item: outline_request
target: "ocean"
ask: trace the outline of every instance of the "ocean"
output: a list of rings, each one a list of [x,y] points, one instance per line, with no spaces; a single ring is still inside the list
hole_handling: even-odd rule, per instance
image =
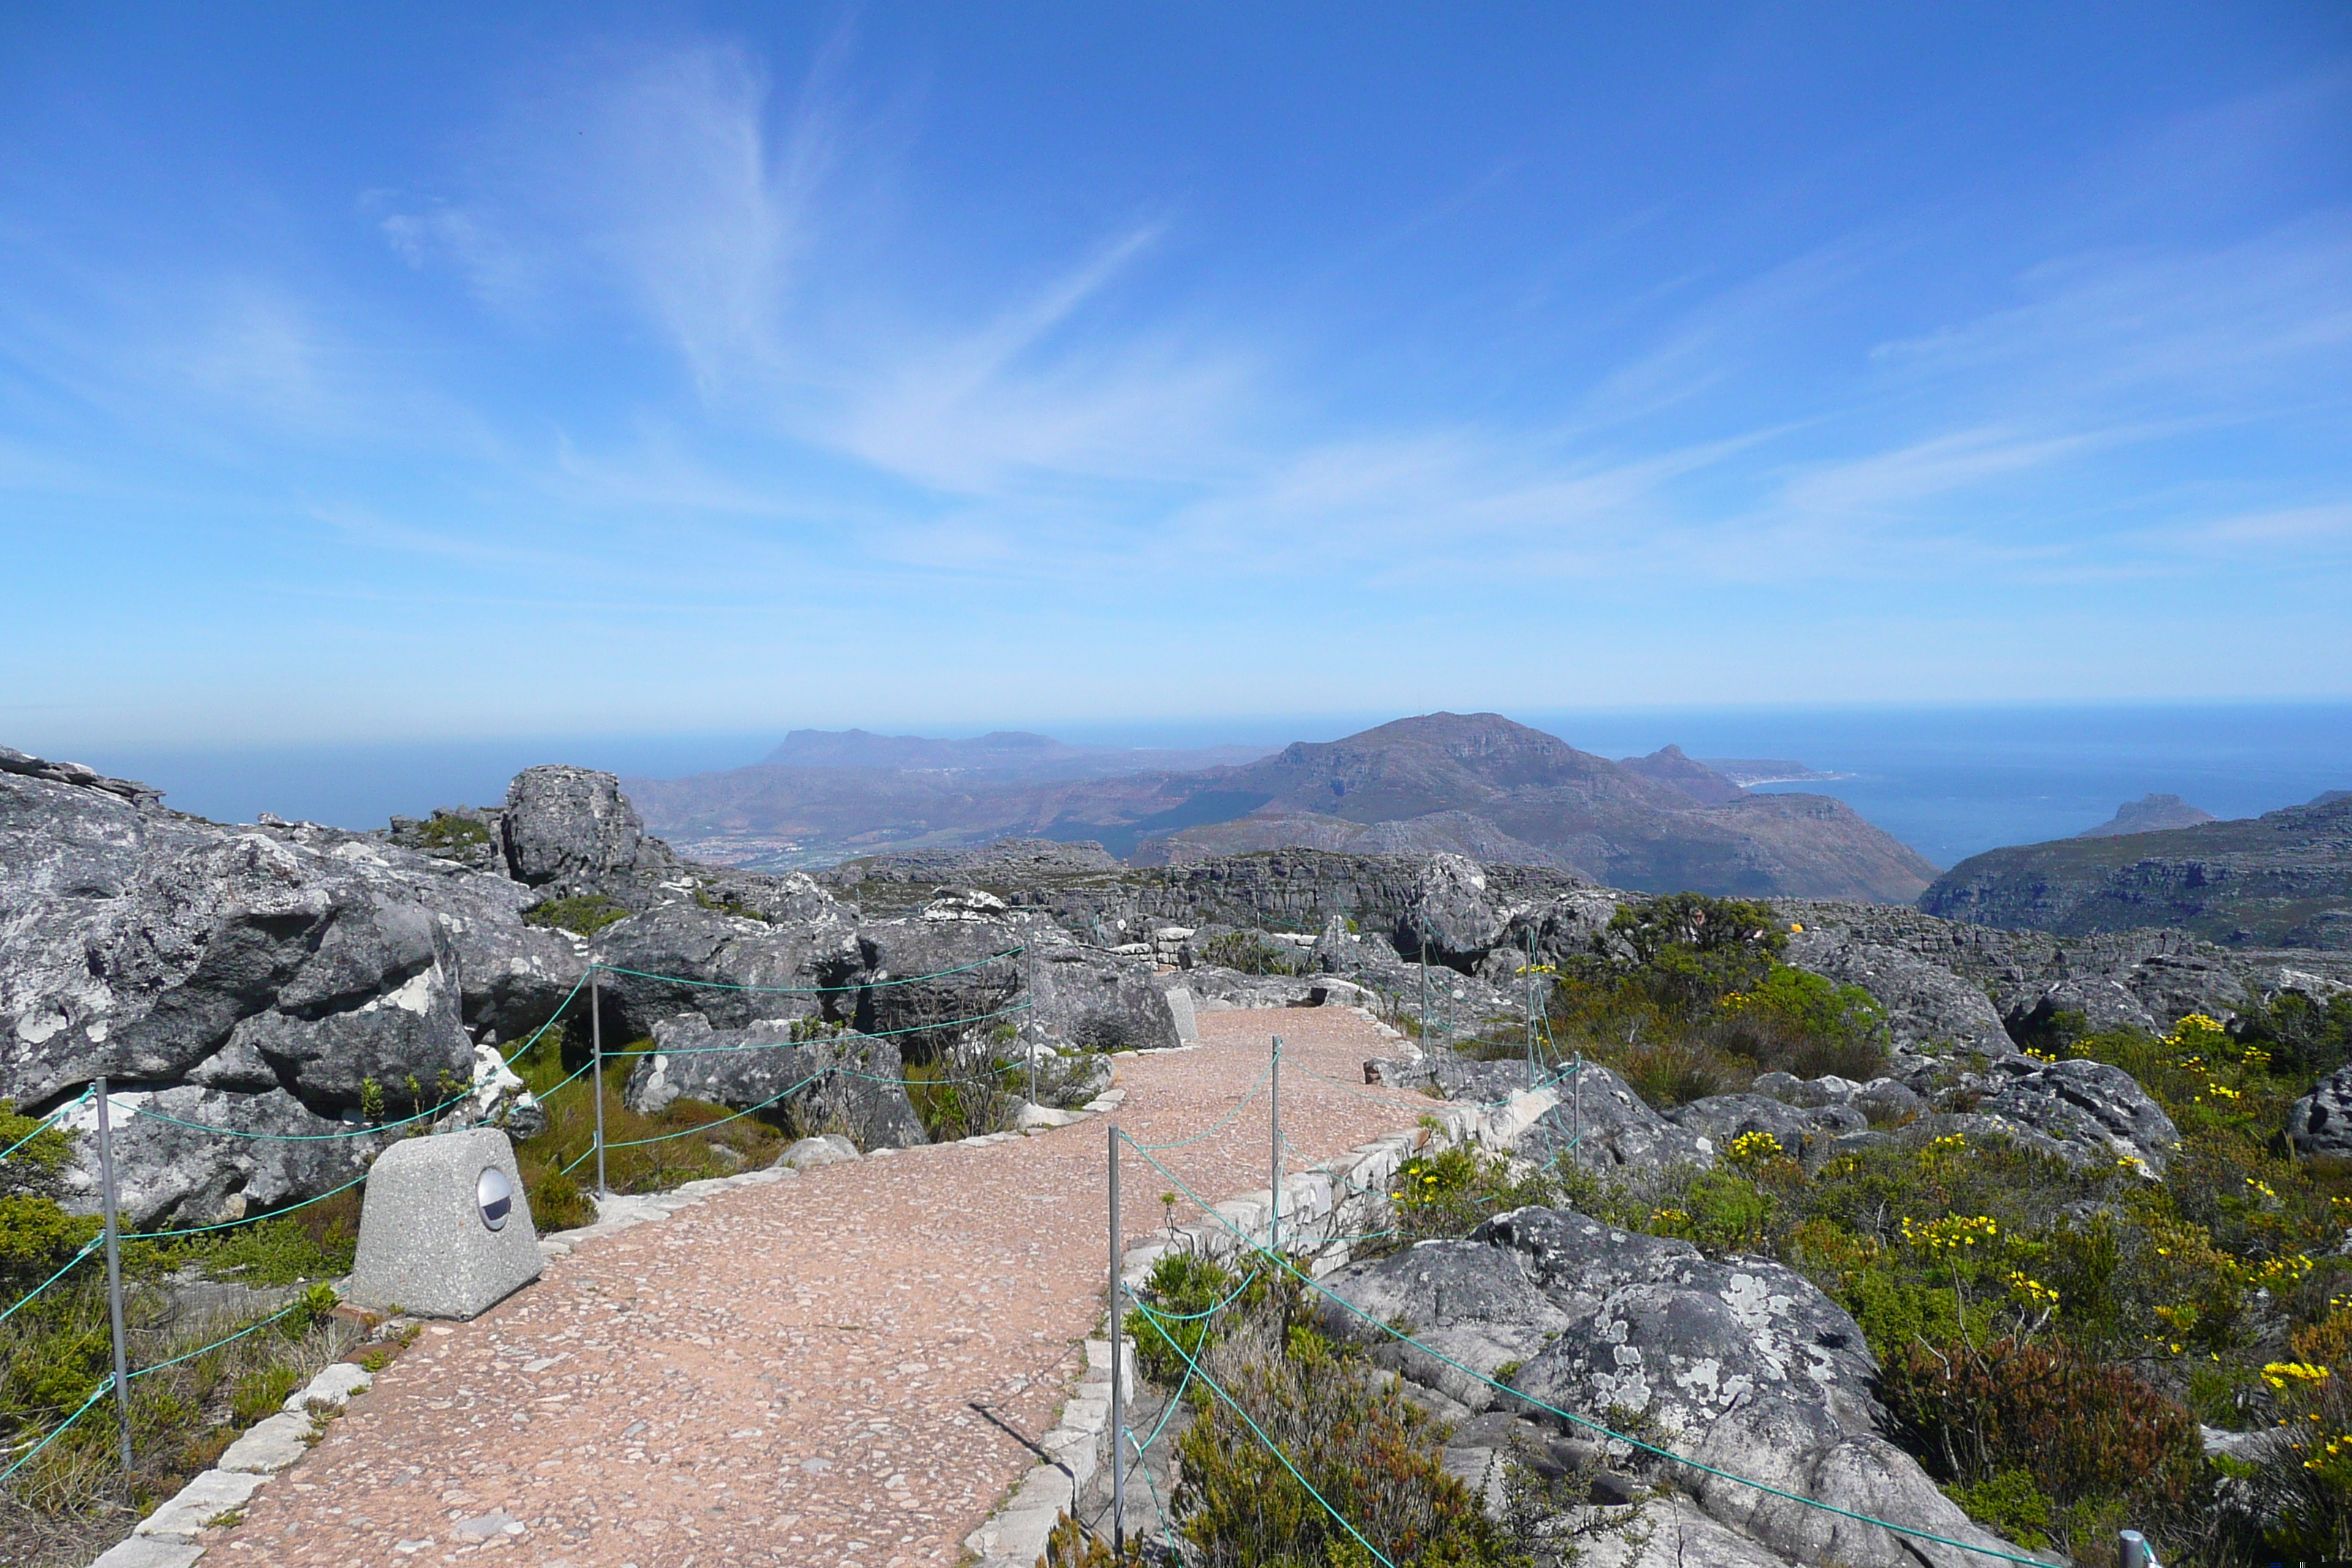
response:
[[[2352,703],[2280,705],[1556,712],[1514,716],[1585,749],[1622,759],[1675,742],[1693,757],[1782,759],[1851,776],[1835,781],[1759,786],[1776,793],[1801,791],[1833,795],[1943,868],[1992,847],[2065,837],[2109,819],[2119,804],[2151,793],[2174,794],[2220,817],[2245,817],[2309,800],[2325,790],[2352,788]]]
[[[1514,710],[1507,715],[1612,759],[1677,744],[1694,757],[1787,759],[1845,778],[1761,787],[1832,794],[1942,868],[1990,847],[2065,837],[2108,819],[2119,804],[2152,792],[2176,794],[2220,817],[2249,816],[2352,785],[2352,704],[1808,709]],[[495,804],[512,773],[532,763],[562,761],[655,778],[744,765],[761,759],[782,737],[778,730],[674,736],[572,736],[493,742],[188,751],[123,747],[72,750],[72,760],[164,788],[170,805],[223,821],[251,821],[260,811],[354,828],[380,827],[392,813],[422,816],[436,805]],[[1017,725],[1079,743],[1182,746],[1335,739],[1394,715],[1299,716],[1227,721]]]

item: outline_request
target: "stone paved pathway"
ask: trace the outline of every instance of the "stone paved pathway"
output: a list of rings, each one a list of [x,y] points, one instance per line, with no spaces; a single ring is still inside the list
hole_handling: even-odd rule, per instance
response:
[[[239,1527],[207,1533],[213,1563],[394,1566],[482,1556],[546,1568],[693,1568],[723,1563],[862,1568],[954,1564],[963,1541],[1036,1460],[1023,1442],[1047,1430],[1100,1315],[1106,1267],[1105,1124],[1114,1119],[1142,1142],[1196,1133],[1234,1107],[1265,1067],[1268,1034],[1283,1034],[1287,1058],[1355,1085],[1363,1058],[1394,1049],[1360,1013],[1323,1009],[1203,1013],[1201,1048],[1122,1060],[1127,1103],[1115,1116],[988,1148],[947,1146],[819,1169],[776,1185],[742,1188],[552,1259],[542,1280],[471,1323],[432,1326],[298,1465],[263,1491]],[[1302,1156],[1319,1159],[1415,1121],[1428,1102],[1401,1091],[1346,1091],[1286,1070],[1282,1099],[1285,1133]],[[1160,1157],[1213,1202],[1265,1183],[1267,1126],[1263,1095],[1223,1130]],[[1160,1178],[1129,1157],[1123,1216],[1132,1245],[1161,1223]]]

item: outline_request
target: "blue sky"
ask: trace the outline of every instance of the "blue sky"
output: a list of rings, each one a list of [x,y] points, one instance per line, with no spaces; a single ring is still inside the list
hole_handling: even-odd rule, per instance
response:
[[[0,742],[34,750],[851,725],[963,733],[990,725],[1484,708],[2345,697],[2352,675],[2352,9],[2287,5],[1488,7],[950,6],[9,8],[0,15]]]

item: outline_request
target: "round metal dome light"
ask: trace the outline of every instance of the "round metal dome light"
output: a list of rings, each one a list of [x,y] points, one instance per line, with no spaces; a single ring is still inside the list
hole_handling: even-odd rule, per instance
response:
[[[494,1232],[501,1230],[507,1222],[512,1207],[512,1185],[506,1174],[494,1166],[483,1170],[478,1179],[477,1193],[478,1211],[487,1228]]]

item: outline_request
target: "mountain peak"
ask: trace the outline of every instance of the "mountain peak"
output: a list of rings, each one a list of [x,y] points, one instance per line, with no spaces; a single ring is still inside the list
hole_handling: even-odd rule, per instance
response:
[[[1738,783],[1685,754],[1678,745],[1669,744],[1646,756],[1621,759],[1618,765],[1654,782],[1670,786],[1706,805],[1721,805],[1744,797],[1746,793]]]
[[[2116,837],[2186,827],[2219,820],[2212,815],[2189,804],[2178,795],[2150,793],[2137,801],[2122,803],[2112,819],[2074,835],[2082,838]]]

